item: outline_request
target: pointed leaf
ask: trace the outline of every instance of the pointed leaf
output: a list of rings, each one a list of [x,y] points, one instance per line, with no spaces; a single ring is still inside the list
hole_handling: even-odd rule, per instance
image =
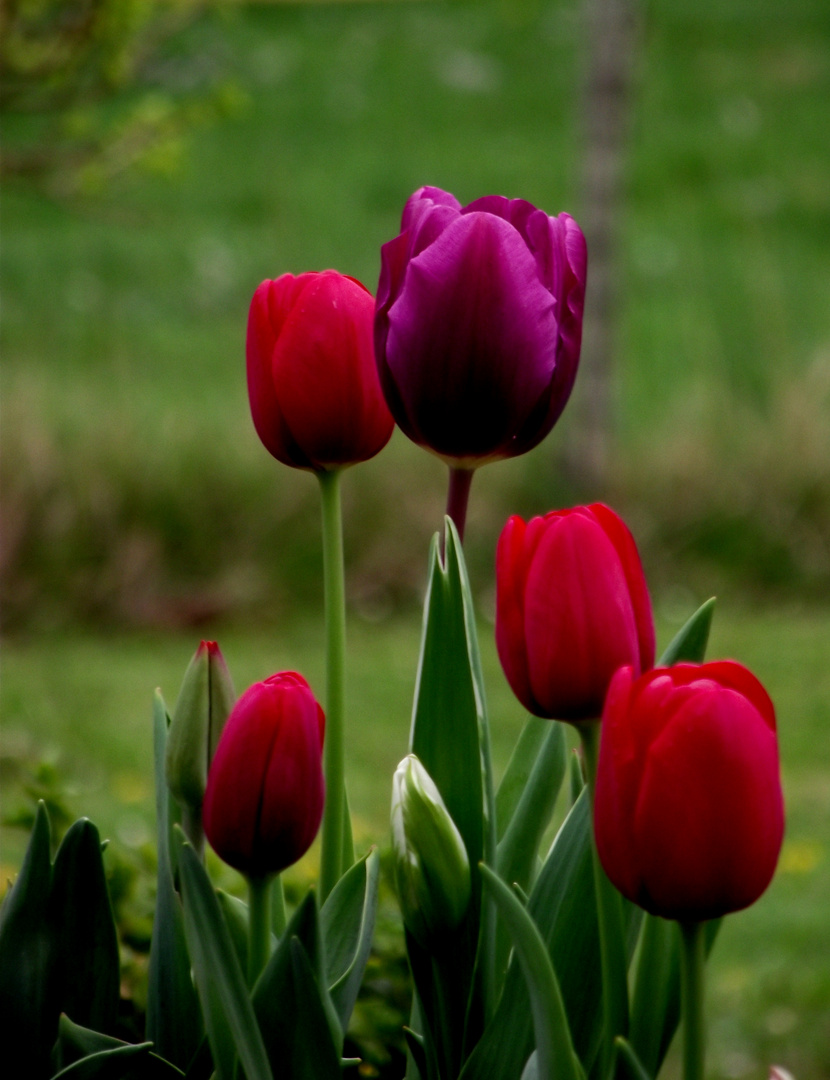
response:
[[[347,872],[326,900],[321,913],[321,930],[325,944],[326,966],[326,979],[343,1031],[347,1028],[357,997],[371,947],[377,905],[380,859],[374,848]]]
[[[651,1076],[645,1068],[629,1042],[619,1035],[615,1040],[615,1046],[618,1062],[622,1063],[622,1074],[632,1080],[651,1080]]]
[[[126,1045],[123,1041],[75,1023],[65,1014],[60,1015],[58,1039],[53,1050],[53,1065],[58,1070],[63,1069],[80,1059],[102,1051],[114,1049]]]
[[[494,899],[510,934],[527,986],[530,999],[537,1055],[537,1074],[540,1080],[580,1080],[581,1071],[574,1053],[568,1021],[558,982],[545,944],[533,920],[514,893],[490,868],[482,865],[481,870],[484,884]]]
[[[122,1044],[116,1048],[100,1051],[76,1061],[56,1074],[52,1080],[174,1080],[185,1075],[170,1063],[151,1053],[151,1043],[147,1042],[139,1044]]]
[[[701,605],[700,607],[681,628],[672,640],[658,661],[656,666],[670,666],[682,661],[701,663],[704,659],[713,617],[716,598],[712,597]]]
[[[178,862],[181,878],[186,937],[219,1080],[232,1076],[234,1045],[248,1080],[273,1080],[267,1056],[235,950],[207,873],[190,845],[181,838],[178,854]]]
[[[107,1032],[113,1029],[118,1012],[120,977],[118,941],[105,876],[98,830],[88,819],[80,819],[71,826],[60,845],[55,862],[50,900],[50,914],[55,940],[55,977],[58,981],[59,1007],[77,1023],[94,1030]]]
[[[509,761],[495,796],[498,841],[500,842],[512,818],[551,726],[551,722],[532,716],[528,716]]]
[[[48,1069],[49,1052],[57,1034],[58,1016],[51,960],[51,939],[47,918],[51,879],[50,836],[49,820],[44,804],[40,802],[22,867],[7,897],[0,925],[0,1037],[4,1054],[9,1060],[28,1061],[33,1075],[45,1075]]]
[[[174,889],[170,844],[171,826],[170,817],[171,799],[165,780],[165,747],[168,725],[167,711],[160,692],[156,690],[153,709],[155,783],[157,826],[157,893],[149,967],[146,1033],[157,1053],[183,1070],[187,1068],[202,1040],[204,1029],[196,991],[191,976],[191,964],[188,952],[181,903]]]

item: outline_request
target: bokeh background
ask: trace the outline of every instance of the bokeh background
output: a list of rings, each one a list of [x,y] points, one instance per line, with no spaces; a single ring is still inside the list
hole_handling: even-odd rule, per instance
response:
[[[110,875],[125,946],[125,986],[139,1016],[151,900],[150,694],[160,683],[170,703],[199,637],[219,638],[239,689],[279,668],[298,667],[323,692],[320,551],[316,484],[270,459],[252,432],[244,382],[244,333],[249,298],[262,278],[332,266],[376,286],[380,245],[396,234],[405,198],[425,182],[451,190],[464,202],[494,191],[574,214],[590,236],[585,358],[572,402],[548,440],[525,458],[484,468],[474,482],[466,547],[480,619],[498,766],[504,765],[523,718],[500,673],[492,641],[494,543],[506,516],[602,498],[626,516],[637,538],[652,587],[662,644],[707,595],[719,594],[711,654],[736,656],[757,671],[778,705],[789,827],[778,878],[756,907],[729,920],[716,949],[709,997],[712,1077],[761,1079],[774,1061],[804,1080],[830,1078],[830,236],[830,6],[820,0],[487,0],[255,3],[191,0],[7,0],[0,16],[4,156],[2,168],[2,534],[3,638],[2,860],[6,879],[19,863],[35,797],[47,797],[58,833],[68,817],[87,812],[111,836]],[[391,770],[405,751],[428,542],[443,514],[444,468],[397,433],[386,451],[344,478],[350,645],[350,790],[362,838],[385,843]],[[405,1002],[392,901],[355,1036],[373,1074],[395,1076],[397,1027]]]

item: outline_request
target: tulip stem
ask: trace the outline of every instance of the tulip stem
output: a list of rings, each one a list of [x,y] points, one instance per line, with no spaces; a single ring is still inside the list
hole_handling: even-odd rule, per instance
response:
[[[681,961],[681,1001],[683,1024],[683,1080],[703,1080],[705,1056],[704,994],[705,948],[705,922],[680,922],[682,940]]]
[[[269,958],[270,950],[271,918],[271,894],[272,876],[247,877],[249,899],[248,984],[252,989]]]
[[[458,532],[460,539],[463,543],[469,496],[474,470],[470,469],[450,467],[446,515],[452,519]]]
[[[628,1035],[628,1020],[627,959],[625,954],[622,912],[619,895],[607,877],[600,861],[592,828],[591,842],[601,959],[603,1006],[605,1034],[601,1051],[602,1056],[601,1077],[607,1077],[612,1066],[615,1038]],[[597,722],[582,722],[577,726],[583,749],[591,806],[592,821],[597,772],[601,724]]]
[[[282,937],[286,927],[286,912],[283,885],[281,875],[274,876],[272,886],[271,909],[271,925],[274,932],[278,938]]]
[[[320,884],[320,902],[324,902],[343,873],[343,842],[345,803],[344,761],[345,665],[345,590],[339,470],[317,472],[320,485],[322,506],[327,678],[326,711],[326,726],[324,746],[324,769],[326,792],[323,821]]]

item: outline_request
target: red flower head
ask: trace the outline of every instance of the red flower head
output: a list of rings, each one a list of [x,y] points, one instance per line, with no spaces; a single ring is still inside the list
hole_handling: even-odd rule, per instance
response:
[[[636,679],[627,667],[614,676],[604,709],[594,812],[597,849],[609,878],[625,896],[654,914],[678,920],[706,920],[749,906],[763,893],[773,876],[783,838],[784,820],[774,708],[763,686],[744,666],[730,660],[699,665],[685,664],[654,670]]]
[[[203,826],[210,844],[224,861],[251,878],[278,873],[295,862],[308,850],[318,831],[324,806],[324,782],[321,764],[325,717],[305,679],[295,672],[283,672],[253,685],[240,697],[227,721],[210,768],[203,806]]]
[[[635,542],[622,520],[604,504],[594,505],[551,512],[526,524],[518,515],[510,518],[502,532],[497,549],[497,594],[496,641],[503,669],[516,696],[531,713],[542,717],[576,721],[599,717],[611,677],[621,665],[630,664],[638,675],[654,663],[654,631],[650,600]]]

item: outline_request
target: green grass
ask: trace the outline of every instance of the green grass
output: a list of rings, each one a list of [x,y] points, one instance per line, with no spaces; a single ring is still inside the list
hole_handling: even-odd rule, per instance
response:
[[[709,655],[736,657],[752,668],[766,684],[777,706],[788,825],[780,866],[771,888],[755,906],[726,920],[711,966],[708,1001],[711,1028],[710,1076],[726,1079],[765,1077],[768,1063],[785,1064],[799,1080],[825,1080],[830,1074],[830,931],[826,902],[830,884],[830,671],[827,661],[828,613],[724,611],[717,612]],[[26,768],[44,757],[52,762],[68,788],[71,811],[89,815],[128,861],[147,849],[152,837],[150,715],[153,686],[160,685],[170,706],[175,702],[180,679],[196,641],[191,636],[147,634],[115,638],[58,635],[6,642],[2,691],[4,726],[4,815],[32,802],[22,793]],[[406,751],[419,633],[417,619],[371,622],[352,616],[349,627],[348,782],[359,842],[386,844],[392,770]],[[219,639],[239,690],[277,669],[299,668],[319,694],[324,683],[320,624],[309,619],[258,633],[230,628]],[[524,715],[507,687],[496,658],[491,625],[483,623],[480,630],[497,774],[504,768]],[[19,862],[25,837],[21,829],[3,828],[3,862],[7,876]],[[316,876],[316,853],[292,873],[297,884]],[[661,619],[660,641],[666,642],[677,625],[677,612],[666,611]],[[666,1075],[677,1075],[674,1061]]]
[[[396,233],[403,201],[421,183],[441,184],[466,201],[491,190],[528,198],[550,211],[579,210],[580,93],[583,52],[577,0],[524,0],[520,3],[283,4],[221,5],[169,43],[151,70],[148,87],[166,98],[226,80],[236,85],[231,115],[191,131],[173,177],[134,169],[87,196],[55,199],[18,180],[4,185],[2,479],[6,504],[5,619],[20,626],[93,621],[188,623],[202,614],[290,605],[313,589],[316,506],[312,486],[276,467],[257,443],[248,415],[243,372],[244,328],[249,298],[261,278],[333,265],[375,286],[380,245]],[[702,591],[712,574],[740,586],[827,594],[830,589],[830,314],[828,147],[824,132],[830,79],[830,9],[820,0],[775,4],[768,0],[657,1],[644,5],[620,226],[618,353],[614,370],[617,446],[604,495],[633,517],[663,586],[691,576]],[[374,603],[416,594],[425,520],[442,501],[443,472],[402,439],[356,475],[350,569]],[[468,557],[484,576],[498,529],[509,511],[533,512],[600,492],[575,488],[561,465],[577,412],[569,409],[548,442],[524,459],[489,469],[488,483],[476,481],[477,532]],[[27,119],[8,115],[3,134],[10,145],[24,137]]]

